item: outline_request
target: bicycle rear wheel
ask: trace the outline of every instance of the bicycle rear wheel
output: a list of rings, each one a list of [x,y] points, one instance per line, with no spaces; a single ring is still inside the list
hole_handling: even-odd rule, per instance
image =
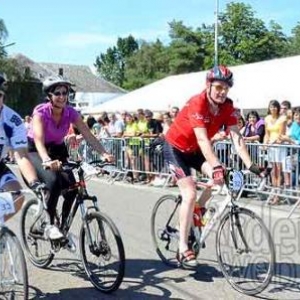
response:
[[[234,212],[228,212],[222,219],[219,226],[216,237],[216,248],[218,261],[222,272],[226,279],[233,288],[242,293],[249,295],[254,295],[259,293],[266,289],[270,282],[274,273],[275,261],[275,251],[273,242],[270,234],[262,219],[253,212],[244,208],[239,208]]]
[[[28,299],[28,276],[26,263],[23,251],[20,244],[18,239],[14,233],[10,229],[6,227],[2,227],[0,233],[0,295],[6,299]]]
[[[179,233],[178,229],[179,227],[179,212],[180,198],[174,195],[165,195],[160,198],[156,203],[153,209],[151,217],[151,234],[155,249],[158,255],[163,262],[169,266],[174,267],[178,267],[178,261],[176,257],[178,249]]]
[[[85,222],[83,222],[80,233],[80,251],[85,271],[91,282],[97,289],[105,293],[110,293],[118,289],[123,280],[125,269],[125,255],[123,243],[119,231],[110,218],[102,212],[92,212],[87,215]]]
[[[21,219],[21,240],[27,255],[32,264],[38,267],[42,268],[46,268],[53,261],[54,255],[51,249],[51,242],[45,238],[44,233],[44,229],[47,224],[50,224],[49,215],[44,209],[41,216],[34,225],[34,223],[36,218],[38,206],[38,199],[33,198],[26,202],[22,210]]]

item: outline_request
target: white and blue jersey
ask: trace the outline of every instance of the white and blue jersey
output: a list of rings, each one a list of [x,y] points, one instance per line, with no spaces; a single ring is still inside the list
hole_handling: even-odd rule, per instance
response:
[[[10,108],[5,105],[4,104],[0,113],[0,160],[4,159],[7,155],[8,150],[11,149],[16,150],[20,148],[27,148],[28,144],[27,143],[27,135],[26,128],[23,121],[19,114]]]

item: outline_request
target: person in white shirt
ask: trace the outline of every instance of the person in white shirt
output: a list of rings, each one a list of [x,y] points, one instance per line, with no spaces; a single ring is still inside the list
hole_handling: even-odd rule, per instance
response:
[[[27,146],[27,138],[25,125],[19,114],[4,104],[6,96],[7,82],[6,74],[0,73],[0,190],[4,192],[7,191],[18,191],[23,189],[16,176],[5,163],[4,160],[10,148],[13,152],[14,158],[26,183],[33,191],[37,192],[45,187],[38,179],[36,172],[28,157]],[[12,199],[6,198],[5,200],[3,192],[0,198],[0,207],[1,205],[0,217],[1,221],[6,221],[21,209],[24,199],[23,195],[16,196]]]

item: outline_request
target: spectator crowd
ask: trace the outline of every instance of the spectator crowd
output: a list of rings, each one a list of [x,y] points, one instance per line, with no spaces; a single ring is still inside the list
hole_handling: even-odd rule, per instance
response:
[[[167,130],[179,111],[178,107],[172,106],[168,111],[160,112],[153,112],[147,109],[139,109],[135,112],[122,111],[114,113],[102,112],[97,119],[91,115],[83,117],[88,127],[97,138],[102,140],[110,152],[121,152],[120,140],[125,141],[124,162],[121,167],[129,170],[128,175],[133,183],[142,183],[154,185],[161,185],[166,180],[159,173],[169,172],[164,169],[164,165],[161,148]],[[296,146],[294,151],[290,146],[300,144],[300,107],[292,107],[288,100],[281,101],[271,100],[268,106],[267,115],[262,116],[255,110],[251,110],[244,116],[238,108],[236,112],[240,133],[249,146],[250,153],[257,162],[261,163],[262,152],[265,161],[272,165],[271,185],[276,189],[282,187],[287,189],[298,185],[299,169],[299,151]],[[211,140],[222,162],[227,166],[233,163],[238,163],[241,169],[242,164],[236,156],[232,147],[227,129],[223,127]],[[66,139],[70,152],[77,153],[82,143],[82,138],[76,128],[71,127]],[[276,204],[280,203],[280,198],[276,193],[270,200],[270,204]],[[27,129],[30,125],[30,116],[26,116],[24,120]],[[171,179],[168,184],[172,186],[176,183]],[[81,155],[93,155],[86,152]]]

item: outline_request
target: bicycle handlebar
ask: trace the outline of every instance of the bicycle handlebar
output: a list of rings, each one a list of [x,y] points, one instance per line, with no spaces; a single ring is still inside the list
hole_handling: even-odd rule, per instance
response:
[[[230,192],[238,193],[245,185],[244,178],[245,175],[254,174],[249,170],[240,170],[240,171],[232,169],[227,169],[225,175],[225,184],[227,188]],[[261,179],[261,183],[264,183],[267,176],[271,174],[272,168],[266,167],[267,168],[263,168],[261,174],[262,172],[263,176],[257,176]],[[260,183],[259,186],[261,185]]]
[[[68,161],[62,164],[62,170],[71,170],[78,169],[84,165],[85,164],[94,166],[102,169],[103,168],[107,166],[116,166],[114,165],[116,164],[101,160],[94,160],[89,162],[77,161]]]
[[[62,171],[67,171],[71,170],[78,169],[84,164],[93,165],[96,167],[101,168],[101,169],[107,166],[115,166],[115,164],[102,160],[95,160],[88,162],[89,163],[82,161],[69,161],[62,163],[61,168]],[[43,167],[47,170],[51,169],[49,168],[51,167],[45,166]]]

